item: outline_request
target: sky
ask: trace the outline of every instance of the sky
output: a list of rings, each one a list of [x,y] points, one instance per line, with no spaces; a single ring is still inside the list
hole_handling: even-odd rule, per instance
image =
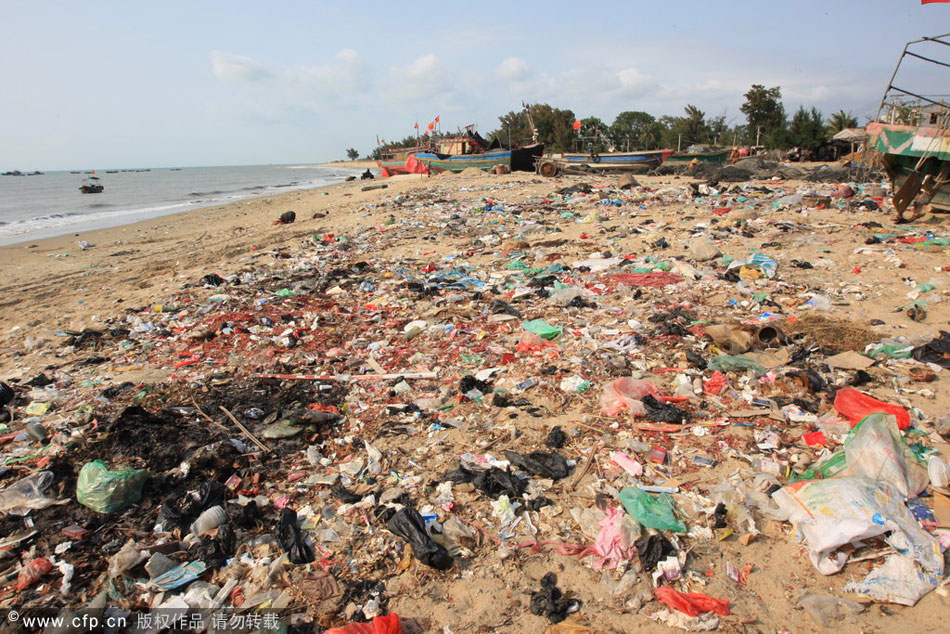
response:
[[[344,157],[347,147],[368,154],[380,139],[399,140],[440,115],[443,131],[475,123],[482,134],[498,127],[498,117],[533,102],[571,109],[578,118],[597,116],[609,124],[623,110],[644,110],[656,116],[681,115],[686,104],[698,105],[710,117],[725,114],[731,126],[745,121],[739,108],[750,85],[780,86],[786,111],[815,106],[827,116],[840,109],[854,113],[861,123],[873,116],[905,42],[950,31],[950,4],[921,5],[919,0],[596,1],[580,2],[543,1],[405,2],[365,0],[354,2],[206,0],[143,2],[3,0],[0,4],[0,50],[4,80],[0,100],[0,171],[221,165],[308,164]],[[943,90],[910,63],[901,77],[910,88],[929,94],[950,92],[949,73],[935,74]]]

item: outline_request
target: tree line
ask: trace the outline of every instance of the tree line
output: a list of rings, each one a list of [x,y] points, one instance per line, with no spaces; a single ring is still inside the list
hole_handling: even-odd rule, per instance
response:
[[[766,148],[783,150],[793,147],[815,150],[842,129],[857,127],[857,120],[851,113],[840,110],[826,119],[818,109],[800,106],[789,119],[782,101],[781,88],[753,84],[744,95],[746,101],[739,107],[746,121],[730,126],[725,113],[710,117],[695,105],[687,104],[683,116],[655,116],[643,111],[623,111],[609,125],[595,115],[579,119],[572,110],[559,108],[546,104],[533,104],[520,111],[512,111],[499,118],[500,126],[487,135],[487,139],[497,139],[503,146],[524,145],[532,142],[533,133],[532,122],[537,131],[537,139],[551,152],[579,151],[644,150],[665,148],[684,149],[690,145],[760,145]],[[409,136],[387,147],[413,147],[416,143],[416,137]],[[378,147],[371,156],[377,160],[382,153]],[[577,130],[576,121],[582,122]]]

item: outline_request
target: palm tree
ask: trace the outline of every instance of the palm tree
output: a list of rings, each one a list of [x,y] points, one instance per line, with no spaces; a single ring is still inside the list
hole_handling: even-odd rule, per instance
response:
[[[857,119],[849,112],[840,110],[832,115],[827,126],[827,131],[830,137],[831,136],[847,128],[854,128],[858,126]]]

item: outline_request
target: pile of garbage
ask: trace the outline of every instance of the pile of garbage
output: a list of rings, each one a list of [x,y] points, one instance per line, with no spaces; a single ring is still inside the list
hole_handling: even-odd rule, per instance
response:
[[[790,601],[824,627],[857,617],[872,601],[911,606],[946,584],[945,552],[950,544],[950,417],[925,405],[950,364],[950,333],[888,338],[848,315],[850,305],[874,298],[874,285],[849,279],[819,289],[815,275],[839,266],[801,253],[837,232],[861,235],[856,249],[895,268],[903,253],[946,247],[950,237],[910,227],[884,232],[880,183],[774,185],[768,182],[620,188],[607,179],[584,178],[543,196],[518,197],[518,181],[457,186],[434,183],[366,205],[364,227],[346,234],[319,232],[293,249],[262,252],[185,284],[179,293],[109,318],[102,328],[58,333],[44,367],[26,368],[0,385],[1,604],[23,616],[93,610],[155,632],[194,618],[245,618],[241,625],[332,632],[474,631],[463,609],[441,623],[430,613],[403,614],[441,582],[474,583],[542,565],[515,615],[490,605],[491,630],[571,632],[608,631],[590,597],[606,596],[634,628],[656,622],[691,631],[739,625],[759,603],[751,589],[782,561],[759,562],[775,544],[796,542],[821,576],[847,572],[846,596],[829,595],[824,581],[798,587]],[[894,319],[917,325],[940,306],[941,290],[929,281],[914,284]],[[102,378],[145,367],[165,373],[163,381],[115,383]],[[845,226],[816,225],[807,211],[821,208],[842,214]],[[598,572],[596,588],[576,583],[576,568]],[[660,220],[653,213],[682,206],[675,221]],[[643,241],[643,250],[624,250],[623,239]]]

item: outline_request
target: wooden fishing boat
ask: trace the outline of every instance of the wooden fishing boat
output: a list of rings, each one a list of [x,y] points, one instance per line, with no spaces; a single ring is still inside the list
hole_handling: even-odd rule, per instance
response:
[[[657,167],[673,153],[673,150],[659,150],[600,153],[557,153],[544,156],[537,164],[537,173],[546,176],[553,176],[559,173],[606,171],[604,172],[622,171],[643,172]]]
[[[727,148],[719,149],[712,149],[705,146],[690,146],[686,151],[673,153],[670,157],[666,159],[666,163],[679,164],[689,164],[694,162],[711,163],[725,163],[731,154],[731,150]]]
[[[511,171],[534,171],[535,163],[543,154],[544,146],[540,143],[512,149],[492,147],[476,133],[470,132],[465,136],[439,141],[439,152],[417,152],[414,156],[415,161],[423,164],[432,172],[437,173],[445,171],[460,172],[471,167],[487,171],[499,165],[505,166]]]
[[[933,211],[950,212],[950,103],[910,92],[894,85],[902,61],[908,55],[934,64],[946,73],[950,63],[917,54],[909,49],[923,43],[938,43],[950,47],[950,33],[938,36],[927,37],[907,43],[895,69],[881,102],[877,116],[866,128],[870,136],[872,148],[883,154],[882,161],[893,186],[893,201],[899,220],[913,203],[921,214],[928,205]]]

